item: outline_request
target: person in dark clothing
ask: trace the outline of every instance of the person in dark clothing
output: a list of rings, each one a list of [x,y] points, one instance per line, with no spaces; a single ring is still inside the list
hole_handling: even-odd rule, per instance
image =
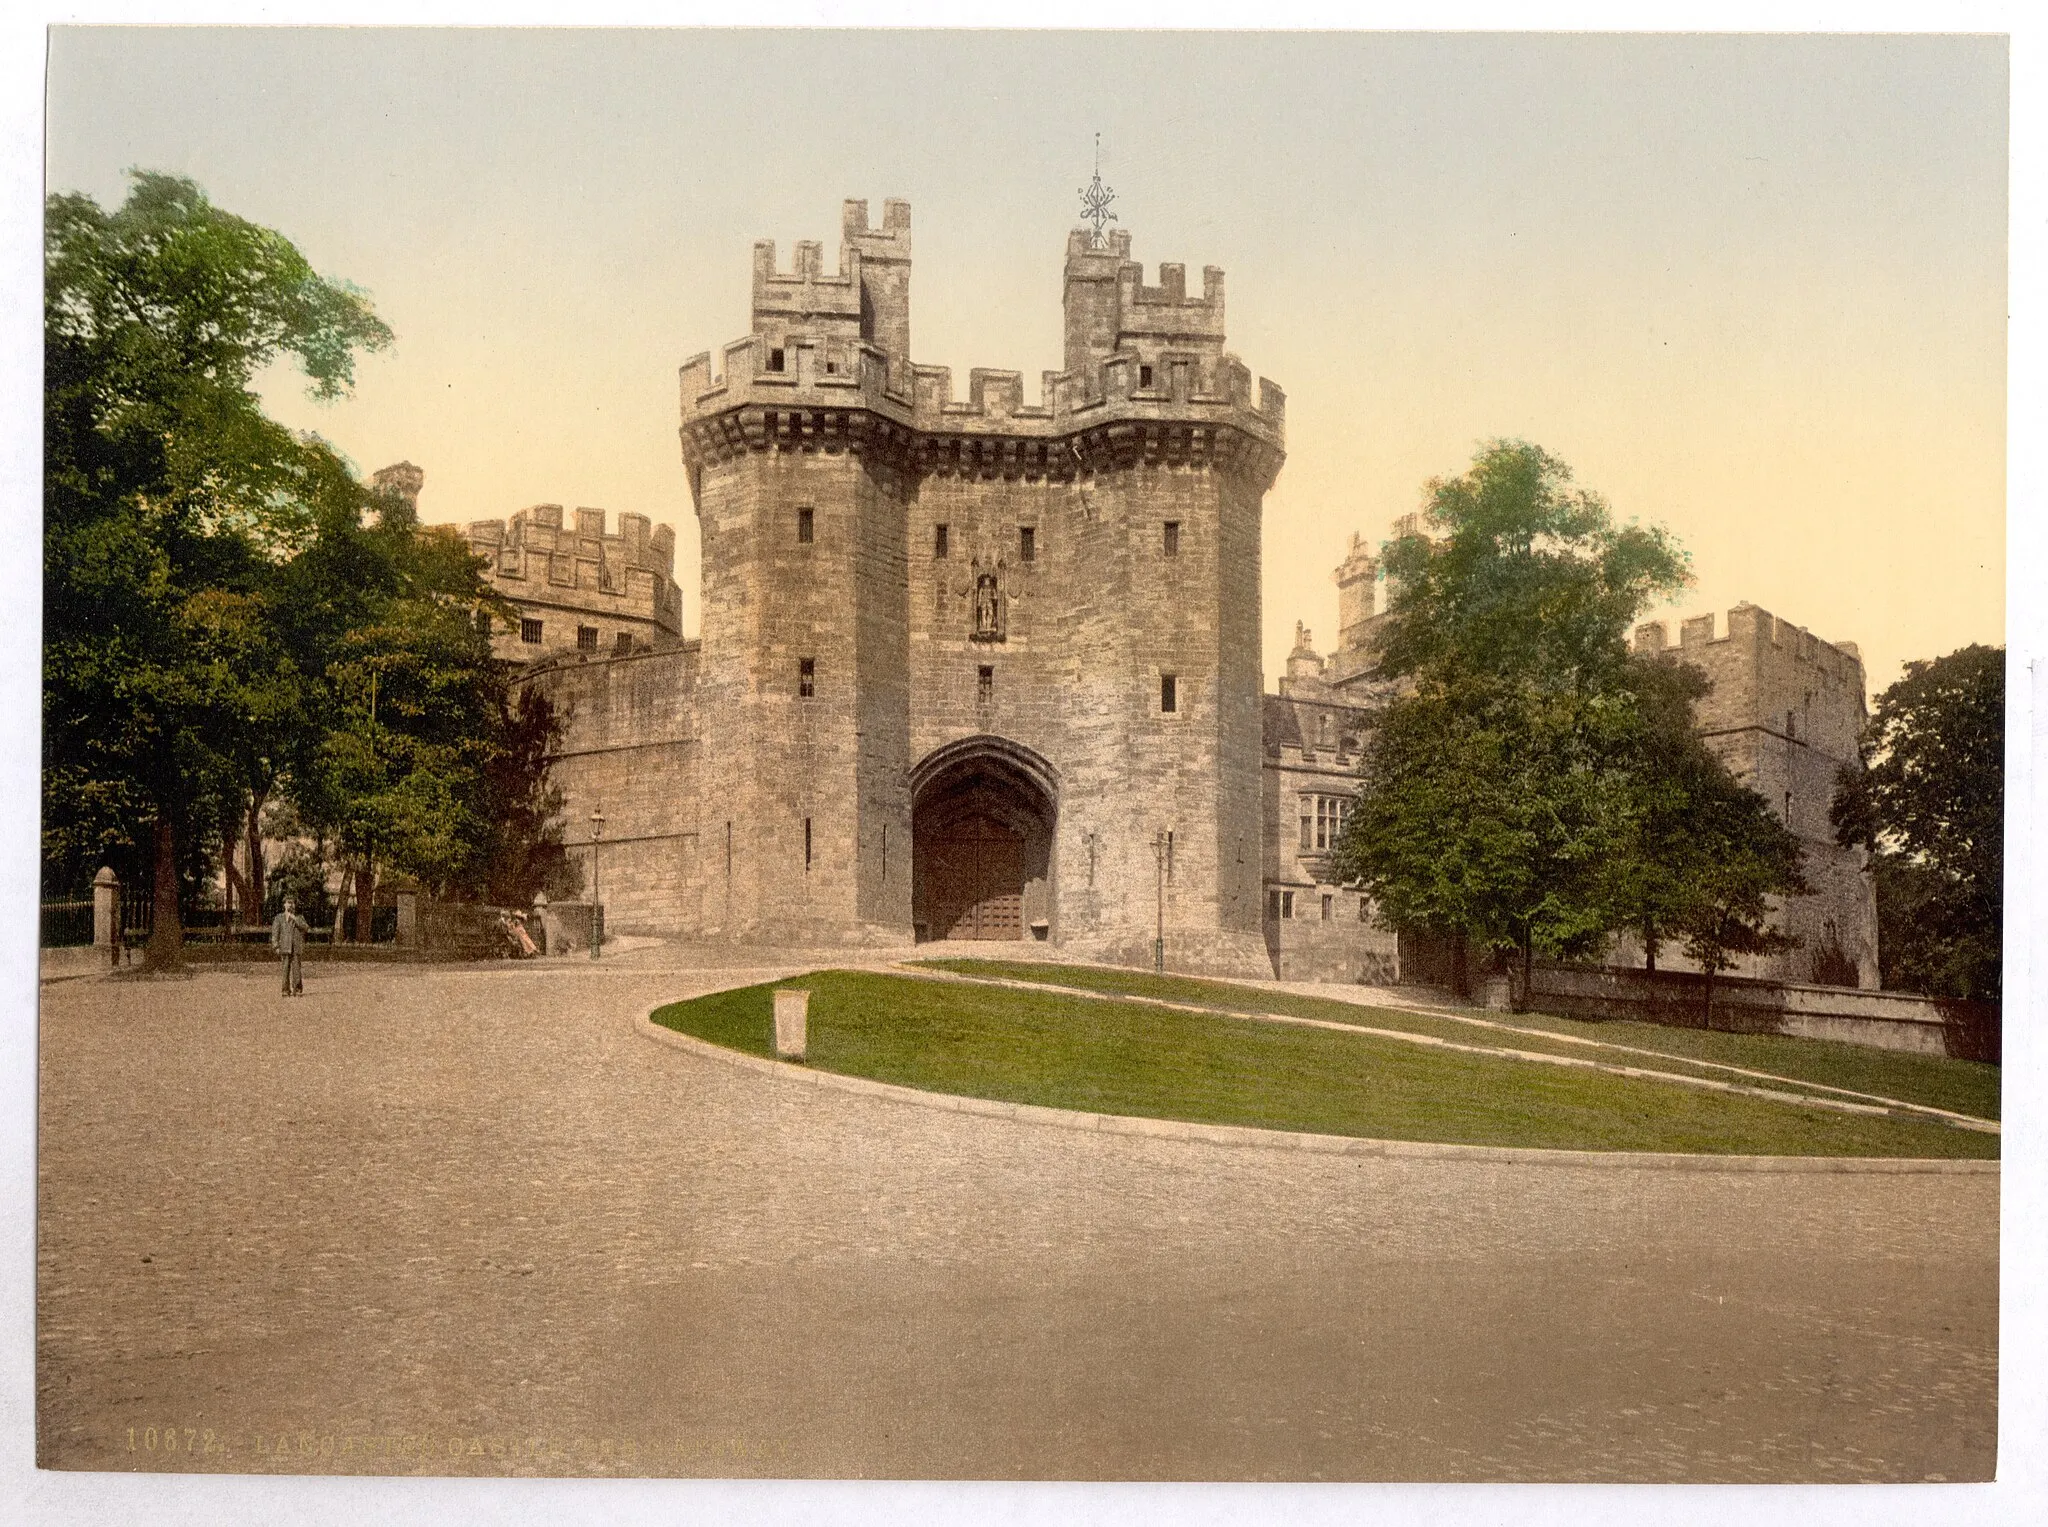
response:
[[[287,896],[284,901],[282,910],[273,921],[270,942],[281,958],[284,996],[303,995],[302,961],[310,926],[296,914],[294,898]]]

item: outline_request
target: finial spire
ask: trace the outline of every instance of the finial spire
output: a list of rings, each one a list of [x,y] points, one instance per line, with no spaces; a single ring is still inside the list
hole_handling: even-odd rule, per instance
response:
[[[1093,224],[1090,240],[1091,247],[1101,248],[1105,244],[1104,223],[1118,220],[1116,214],[1107,209],[1115,197],[1114,191],[1103,184],[1100,174],[1100,133],[1096,132],[1095,137],[1095,165],[1093,178],[1089,186],[1080,191],[1083,220]]]

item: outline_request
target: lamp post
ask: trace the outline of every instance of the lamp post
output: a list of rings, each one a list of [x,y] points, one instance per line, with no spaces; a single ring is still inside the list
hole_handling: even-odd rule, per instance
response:
[[[592,876],[591,959],[599,959],[602,940],[602,918],[599,871],[599,853],[602,831],[606,819],[601,812],[592,812],[589,819],[591,824]]]
[[[1155,942],[1155,973],[1163,973],[1163,959],[1164,889],[1167,846],[1167,833],[1162,829],[1155,833],[1153,847],[1155,852],[1157,916]]]

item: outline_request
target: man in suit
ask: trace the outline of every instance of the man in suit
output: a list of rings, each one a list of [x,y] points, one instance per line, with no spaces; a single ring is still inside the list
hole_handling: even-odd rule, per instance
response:
[[[288,896],[284,899],[282,910],[272,923],[271,944],[281,958],[283,978],[283,996],[303,995],[302,974],[302,961],[310,926],[296,914],[295,898]]]

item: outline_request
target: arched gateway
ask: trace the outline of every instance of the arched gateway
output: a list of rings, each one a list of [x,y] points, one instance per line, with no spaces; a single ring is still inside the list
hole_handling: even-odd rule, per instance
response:
[[[1023,745],[992,735],[978,735],[937,748],[913,769],[913,915],[919,939],[1018,940],[1051,935],[1053,847],[1057,812],[1057,773],[1043,757]]]

